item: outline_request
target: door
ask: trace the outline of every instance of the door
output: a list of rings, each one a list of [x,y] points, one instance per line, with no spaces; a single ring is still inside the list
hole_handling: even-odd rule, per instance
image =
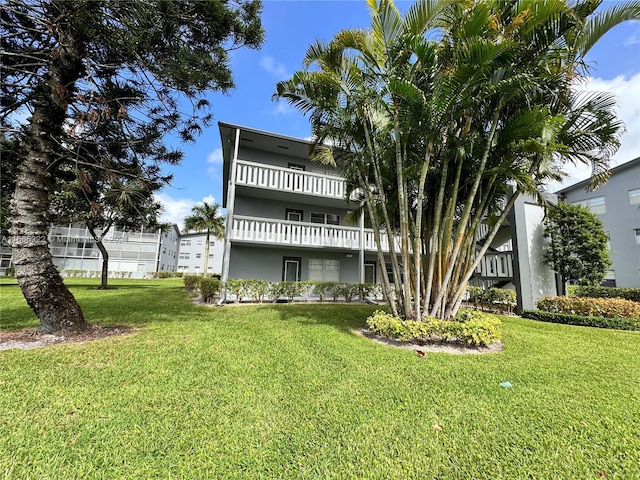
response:
[[[364,267],[364,283],[372,284],[376,283],[376,264],[372,262],[365,262]]]
[[[300,273],[301,257],[284,257],[283,262],[283,281],[300,281]]]

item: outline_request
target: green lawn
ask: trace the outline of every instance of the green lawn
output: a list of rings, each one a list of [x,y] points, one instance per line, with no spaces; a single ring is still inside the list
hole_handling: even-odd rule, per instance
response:
[[[499,354],[459,356],[431,353],[424,359],[410,351],[376,344],[353,333],[375,308],[361,305],[273,305],[215,308],[192,305],[178,280],[136,281],[112,280],[117,289],[100,292],[92,288],[96,281],[70,279],[69,284],[91,323],[130,324],[143,328],[130,336],[26,351],[0,351],[0,478],[33,479],[149,478],[170,479],[326,479],[376,478],[381,479],[600,479],[640,479],[640,334],[542,323],[516,318],[504,318],[505,351]],[[36,325],[16,285],[2,280],[0,324],[3,330]],[[498,386],[504,380],[513,383],[512,389]]]

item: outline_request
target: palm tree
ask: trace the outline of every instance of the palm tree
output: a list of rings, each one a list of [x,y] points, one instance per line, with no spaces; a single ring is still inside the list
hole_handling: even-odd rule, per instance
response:
[[[420,319],[423,312],[442,318],[452,318],[459,307],[466,284],[520,192],[536,193],[545,179],[556,174],[564,161],[586,161],[601,169],[616,149],[622,126],[615,118],[608,95],[595,95],[578,101],[570,90],[591,42],[585,40],[626,19],[637,18],[637,0],[629,4],[625,14],[608,15],[593,28],[589,18],[600,2],[538,1],[531,2],[418,0],[403,17],[391,0],[368,0],[372,21],[370,30],[340,31],[329,44],[318,42],[309,48],[304,62],[306,69],[295,73],[292,79],[278,84],[276,94],[309,116],[317,143],[329,139],[339,152],[332,156],[321,146],[322,160],[335,162],[362,194],[378,242],[382,234],[400,234],[399,263],[391,241],[390,255],[395,279],[397,304],[390,300],[390,310],[408,318]],[[489,215],[494,221],[480,253],[476,254],[477,231]],[[379,247],[379,259],[385,260]]]
[[[208,271],[208,267],[210,240],[211,233],[219,240],[223,239],[224,235],[224,218],[220,213],[220,205],[216,203],[201,202],[203,204],[196,204],[191,211],[191,215],[185,218],[185,230],[206,231],[206,236],[204,262],[203,272],[206,277]]]

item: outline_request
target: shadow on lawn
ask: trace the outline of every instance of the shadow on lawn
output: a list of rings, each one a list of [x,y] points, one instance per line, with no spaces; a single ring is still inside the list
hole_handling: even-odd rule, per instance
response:
[[[270,304],[263,306],[277,313],[282,321],[295,322],[301,325],[328,325],[343,331],[350,333],[365,326],[366,320],[375,310],[381,308],[374,306],[356,303],[351,304],[311,303],[303,304]]]

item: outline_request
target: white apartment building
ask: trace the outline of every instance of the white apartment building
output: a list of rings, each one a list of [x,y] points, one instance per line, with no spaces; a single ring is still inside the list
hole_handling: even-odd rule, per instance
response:
[[[206,232],[190,232],[180,235],[180,240],[177,267],[178,272],[194,274],[200,274],[204,273],[204,265],[206,242]],[[222,261],[224,250],[224,241],[216,239],[214,235],[210,235],[209,244],[209,254],[207,270],[207,274],[221,274],[222,270]]]
[[[156,230],[142,228],[134,231],[124,231],[112,226],[102,242],[110,255],[108,267],[110,276],[132,278],[144,278],[157,271],[175,272],[177,264],[180,232],[175,224],[167,231]],[[55,225],[50,228],[49,237],[49,245],[53,260],[63,276],[78,272],[84,272],[88,275],[100,273],[102,266],[102,256],[86,226],[77,224]],[[10,247],[4,241],[1,250],[0,266],[4,269],[12,266]]]
[[[366,228],[361,216],[354,225],[347,225],[344,221],[350,211],[358,206],[353,201],[345,202],[345,181],[336,171],[311,161],[309,157],[311,142],[304,140],[221,122],[219,126],[223,152],[223,205],[227,211],[222,278],[258,278],[270,281],[295,280],[333,281],[356,283],[379,283],[381,276],[373,230]],[[522,308],[532,308],[538,297],[555,294],[555,282],[552,275],[537,263],[532,266],[529,254],[535,255],[541,247],[542,238],[538,227],[542,219],[542,209],[523,198],[516,203],[517,214],[496,239],[478,269],[476,281],[486,286],[494,284],[511,285],[525,299]],[[517,238],[521,249],[527,256],[517,256],[511,238]],[[383,250],[388,253],[388,242],[398,240],[383,236]],[[388,258],[383,268],[390,272]]]

